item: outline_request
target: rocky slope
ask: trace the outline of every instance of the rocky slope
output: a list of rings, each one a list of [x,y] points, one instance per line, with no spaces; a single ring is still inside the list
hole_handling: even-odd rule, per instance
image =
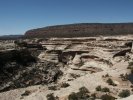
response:
[[[25,33],[25,36],[28,37],[80,37],[97,36],[102,35],[106,36],[115,35],[122,35],[133,34],[133,23],[82,23],[80,24],[76,24],[62,25],[52,26],[41,28],[30,30]]]
[[[62,73],[56,65],[55,63],[45,61],[43,62],[39,62],[36,57],[31,55],[31,52],[33,53],[33,51],[27,51],[29,50],[23,49],[22,50],[18,50],[4,51],[0,52],[0,92],[8,91],[12,89],[28,87],[29,86],[41,84],[46,84],[54,82],[58,79],[58,77],[62,75]]]
[[[40,38],[33,39],[29,39],[23,40],[29,43],[37,43],[42,44],[43,47],[48,49],[42,50],[38,50],[34,48],[26,48],[29,52],[22,55],[24,49],[20,48],[17,49],[17,53],[12,54],[12,50],[8,48],[1,49],[0,58],[6,59],[7,57],[9,62],[5,62],[3,70],[4,73],[0,73],[1,79],[0,77],[1,82],[0,87],[1,92],[0,95],[0,100],[42,100],[94,100],[98,99],[105,100],[110,100],[121,99],[125,97],[129,100],[132,98],[133,90],[133,78],[132,80],[133,75],[131,74],[133,66],[133,53],[131,52],[131,48],[129,44],[133,37],[133,36],[123,36],[119,37],[116,36],[112,37],[103,37],[71,38],[58,38],[38,39]],[[22,63],[25,58],[29,62],[28,60],[30,56],[34,58],[35,56],[36,60],[30,63],[25,65],[19,63],[16,59],[11,61],[8,59],[13,59],[17,57],[13,54],[17,54],[18,56],[22,56]],[[2,41],[2,43],[11,45],[10,41]],[[10,52],[10,57],[1,56],[6,54]],[[127,93],[120,95],[120,94],[123,90]],[[8,70],[13,68],[14,72]],[[19,64],[19,67],[15,66]],[[75,97],[77,99],[71,99]],[[13,46],[9,46],[13,48]]]

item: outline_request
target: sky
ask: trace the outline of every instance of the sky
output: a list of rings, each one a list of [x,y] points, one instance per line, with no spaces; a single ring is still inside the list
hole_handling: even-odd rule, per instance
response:
[[[0,0],[0,35],[23,34],[28,30],[36,28],[39,28],[52,25],[70,24],[77,23],[114,23],[129,22],[133,22],[133,0]]]

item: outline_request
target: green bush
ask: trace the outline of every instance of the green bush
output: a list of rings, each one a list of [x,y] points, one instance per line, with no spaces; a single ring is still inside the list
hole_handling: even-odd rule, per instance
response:
[[[78,89],[80,90],[79,91],[83,93],[89,93],[89,91],[86,87],[82,87]]]
[[[57,90],[57,87],[55,86],[49,86],[48,89],[51,90]]]
[[[120,78],[124,81],[127,81],[128,79],[128,75],[126,74],[120,74]]]
[[[109,88],[106,87],[102,88],[100,87],[102,86],[97,86],[96,89],[96,91],[109,92],[110,92]]]
[[[68,100],[78,100],[78,98],[77,93],[73,92],[68,96]]]
[[[111,85],[116,86],[116,85],[110,77],[107,81],[108,84]]]
[[[94,98],[91,100],[95,100],[96,98],[96,93],[92,93],[94,94],[91,94],[91,98]]]
[[[102,95],[101,98],[103,100],[115,100],[116,98],[110,95],[104,94],[106,95]]]
[[[68,100],[88,100],[90,96],[88,94],[89,92],[87,88],[83,87],[82,86],[79,90],[79,92],[75,93],[76,92],[72,92],[68,97]]]
[[[28,90],[27,90],[22,94],[20,95],[22,96],[28,96],[31,92]]]
[[[129,62],[128,68],[129,67],[133,66],[133,62]]]
[[[85,100],[89,99],[90,96],[88,94],[80,92],[74,93],[75,92],[71,93],[68,97],[68,100]]]
[[[67,88],[65,87],[71,86],[67,83],[62,83],[61,86],[63,88]]]
[[[110,92],[109,88],[105,87],[104,89],[103,87],[101,91],[104,92]]]
[[[109,76],[108,72],[105,76],[105,77],[109,77]]]
[[[128,90],[122,90],[119,94],[118,96],[123,98],[126,97],[130,96],[130,91]]]
[[[102,90],[100,85],[96,87],[96,91],[101,91]]]
[[[79,77],[80,77],[80,75],[72,73],[71,74],[70,73],[71,77],[75,78],[75,79]]]
[[[46,100],[59,100],[59,98],[54,96],[54,94],[52,93],[48,94],[47,94],[46,98],[48,99]]]

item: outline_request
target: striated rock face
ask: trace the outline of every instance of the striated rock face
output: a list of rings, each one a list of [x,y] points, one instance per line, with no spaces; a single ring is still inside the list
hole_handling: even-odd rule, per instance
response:
[[[32,48],[22,48],[13,49],[13,41],[0,41],[1,47],[6,46],[4,45],[10,44],[9,48],[0,50],[0,100],[21,100],[19,99],[28,100],[47,100],[47,97],[53,94],[52,98],[53,97],[59,97],[59,100],[68,100],[70,95],[74,93],[79,97],[78,94],[81,95],[82,93],[79,94],[78,90],[84,90],[88,89],[89,91],[88,95],[91,96],[86,99],[96,99],[103,98],[106,94],[119,99],[119,93],[124,90],[132,91],[133,83],[133,74],[131,74],[133,66],[133,53],[130,52],[131,46],[131,42],[133,38],[132,35],[123,36],[97,37],[68,38],[47,38],[45,39],[41,38],[24,39],[23,41],[27,42],[27,44],[32,44],[32,46]],[[47,50],[42,49],[42,50],[34,48],[35,47],[33,44],[41,44],[42,46],[47,48]],[[107,83],[107,80],[112,80],[115,85]],[[96,88],[101,85],[101,91],[97,91]],[[83,93],[84,97],[86,95]],[[129,93],[133,94],[133,92]]]
[[[122,35],[133,34],[133,23],[112,23],[108,24],[102,23],[104,24],[100,23],[80,23],[82,24],[78,24],[62,25],[52,26],[41,28],[30,30],[25,33],[25,37],[53,37],[81,37],[94,36],[105,35],[109,36],[107,35]]]

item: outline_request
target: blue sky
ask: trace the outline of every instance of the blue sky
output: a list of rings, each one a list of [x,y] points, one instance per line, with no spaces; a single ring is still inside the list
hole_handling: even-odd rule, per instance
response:
[[[93,23],[91,22],[98,23],[106,23],[110,22],[111,23],[116,22],[114,23],[125,22],[133,22],[133,0],[0,0],[0,35],[17,34],[24,34],[27,30],[35,28],[43,27],[51,25],[65,24],[78,23]]]

